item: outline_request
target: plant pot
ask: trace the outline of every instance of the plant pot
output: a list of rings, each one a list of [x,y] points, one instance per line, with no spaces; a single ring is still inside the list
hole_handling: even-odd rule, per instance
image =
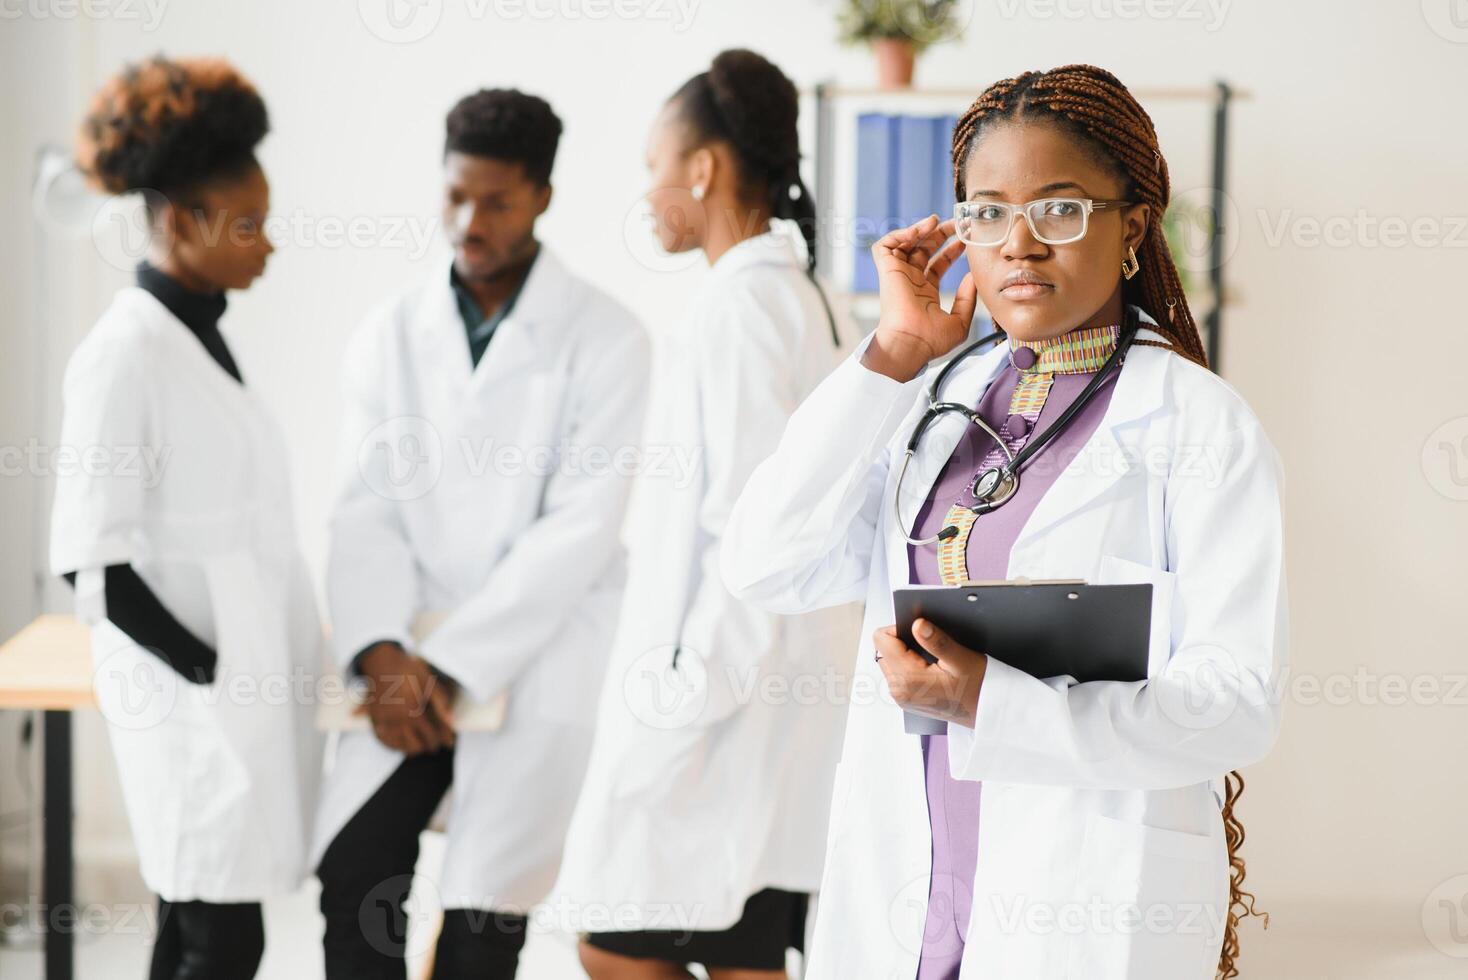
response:
[[[883,89],[898,89],[912,87],[915,59],[915,50],[912,41],[906,38],[879,38],[872,41],[872,48],[876,57],[878,84]]]

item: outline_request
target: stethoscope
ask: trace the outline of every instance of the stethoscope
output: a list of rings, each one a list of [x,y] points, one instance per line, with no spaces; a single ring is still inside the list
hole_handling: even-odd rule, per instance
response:
[[[927,390],[928,408],[918,422],[907,444],[894,490],[892,511],[899,530],[911,546],[926,546],[957,536],[960,529],[950,525],[931,538],[917,539],[910,536],[900,513],[902,484],[909,464],[925,431],[936,419],[947,413],[958,413],[989,435],[1003,452],[1005,461],[976,475],[968,490],[977,503],[968,508],[977,515],[991,512],[1010,500],[1019,489],[1021,469],[1043,450],[1090,402],[1110,374],[1120,366],[1138,328],[1136,311],[1127,307],[1124,326],[1115,349],[1075,400],[1054,423],[1016,454],[1009,447],[1005,439],[972,408],[958,403],[941,401],[939,395],[943,383],[960,363],[976,351],[1006,336],[1002,330],[996,330],[965,347],[943,367]]]

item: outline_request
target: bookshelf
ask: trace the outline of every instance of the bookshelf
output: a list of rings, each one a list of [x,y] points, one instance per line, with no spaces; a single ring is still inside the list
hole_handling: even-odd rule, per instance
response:
[[[1211,221],[1208,234],[1205,288],[1190,290],[1189,303],[1204,310],[1200,322],[1209,359],[1216,371],[1219,367],[1224,311],[1235,295],[1226,282],[1227,263],[1226,240],[1228,138],[1232,104],[1252,97],[1221,79],[1210,86],[1138,89],[1132,92],[1143,105],[1164,102],[1196,103],[1212,114],[1206,158],[1209,175]],[[925,105],[935,111],[960,112],[970,104],[981,87],[887,89],[859,86],[842,86],[827,81],[803,93],[812,101],[814,122],[811,185],[821,228],[835,228],[840,202],[850,199],[855,187],[844,186],[836,167],[837,151],[842,139],[840,123],[866,111],[887,111]],[[850,242],[833,243],[831,234],[822,234],[818,247],[820,268],[830,271],[846,259]],[[859,319],[875,319],[876,297],[873,293],[852,290],[853,309]]]

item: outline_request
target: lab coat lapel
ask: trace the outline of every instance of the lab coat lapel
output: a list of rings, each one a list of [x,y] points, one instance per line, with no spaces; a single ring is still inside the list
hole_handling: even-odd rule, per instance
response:
[[[479,390],[488,383],[523,373],[538,357],[538,331],[549,321],[565,315],[569,283],[563,267],[546,246],[542,244],[513,309],[497,327],[479,364],[474,370],[471,385],[472,389]]]
[[[437,276],[423,287],[423,291],[416,314],[417,331],[435,367],[429,374],[435,384],[452,386],[456,401],[468,387],[473,369],[467,335],[450,280],[450,263],[445,263]]]
[[[135,286],[123,294],[134,298],[145,315],[167,325],[166,335],[172,348],[189,364],[193,375],[206,385],[211,393],[217,395],[226,411],[236,409],[238,401],[253,401],[253,390],[235,379],[212,356],[197,335],[152,294]]]
[[[1159,348],[1135,345],[1128,352],[1104,415],[1095,432],[1039,502],[1015,544],[1016,548],[1089,505],[1138,465],[1136,443],[1140,430],[1136,423],[1162,408],[1163,380],[1172,355]],[[1164,338],[1143,326],[1138,338],[1159,341]]]

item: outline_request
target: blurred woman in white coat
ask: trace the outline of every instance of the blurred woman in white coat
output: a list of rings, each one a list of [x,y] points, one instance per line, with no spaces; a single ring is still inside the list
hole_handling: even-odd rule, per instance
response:
[[[150,979],[252,977],[263,953],[262,898],[294,892],[305,876],[307,838],[320,772],[320,747],[311,720],[311,681],[319,667],[321,630],[308,574],[296,548],[284,434],[241,373],[218,326],[229,290],[243,290],[262,274],[273,247],[263,231],[270,189],[253,151],[267,129],[266,107],[252,85],[223,60],[158,58],[129,68],[100,90],[83,124],[78,163],[99,188],[112,193],[144,192],[155,238],[132,286],[121,290],[70,359],[65,378],[61,443],[85,452],[92,464],[59,474],[52,523],[51,565],[75,585],[78,616],[90,625],[98,702],[106,720],[144,880],[161,901]]]
[[[1280,462],[1241,396],[1211,372],[1160,227],[1170,187],[1151,119],[1114,75],[1090,66],[1070,66],[996,82],[961,117],[953,142],[956,213],[889,234],[873,247],[882,289],[878,330],[795,414],[776,452],[754,475],[727,526],[722,570],[737,595],[784,613],[866,598],[867,614],[858,670],[891,696],[854,705],[841,760],[811,973],[816,978],[1119,978],[1196,980],[1235,975],[1238,918],[1251,912],[1233,807],[1243,784],[1235,769],[1261,760],[1276,738],[1281,709],[1277,688],[1287,661]],[[922,618],[913,627],[926,658],[896,637],[891,591],[901,586],[1019,578],[1151,583],[1153,600],[1148,680],[1133,682],[1038,678],[958,644]],[[940,305],[936,283],[963,252],[971,268],[950,311]],[[947,723],[946,734],[906,735],[900,707]],[[980,300],[1008,337],[971,340],[971,320]]]
[[[672,253],[701,248],[712,268],[692,313],[659,350],[647,434],[649,470],[639,484],[631,527],[629,584],[601,705],[595,751],[570,832],[559,891],[585,934],[581,959],[593,978],[687,977],[686,964],[699,963],[715,978],[783,976],[787,949],[802,947],[807,899],[819,882],[829,796],[858,617],[852,608],[793,617],[771,615],[731,596],[717,571],[728,513],[750,472],[773,449],[789,413],[840,360],[843,332],[813,277],[813,206],[798,174],[797,91],[779,69],[751,51],[727,51],[668,101],[649,137],[650,200],[661,246]],[[790,237],[770,227],[779,217],[797,221],[806,238],[804,257]]]

